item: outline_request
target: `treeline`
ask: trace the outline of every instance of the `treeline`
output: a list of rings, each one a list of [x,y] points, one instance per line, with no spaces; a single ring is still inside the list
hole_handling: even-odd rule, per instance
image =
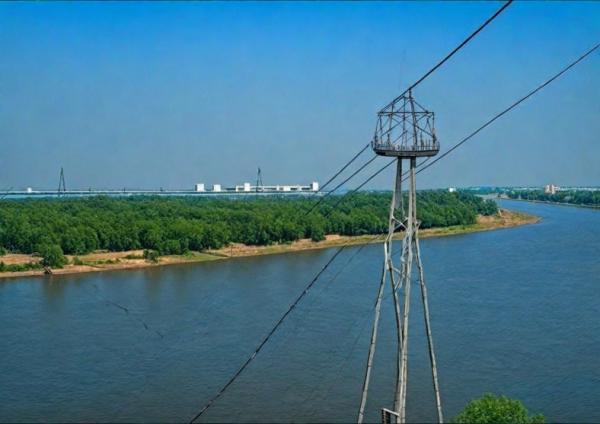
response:
[[[554,194],[545,193],[543,190],[517,190],[506,193],[508,197],[514,199],[545,201],[561,203],[566,203],[590,206],[600,206],[600,191],[580,190],[571,190],[559,191]]]
[[[316,202],[317,198],[275,198],[237,199],[182,197],[135,197],[125,198],[97,197],[74,199],[36,199],[0,201],[0,250],[23,253],[38,253],[59,247],[65,254],[81,255],[96,250],[120,251],[149,248],[162,254],[181,254],[191,250],[197,251],[222,247],[233,242],[255,245],[290,242],[303,238],[310,238],[316,241],[323,240],[326,234],[357,235],[382,233],[387,231],[387,218],[391,193],[358,193],[333,208],[339,197],[332,196],[323,201],[313,212],[307,215],[306,211]],[[439,191],[427,191],[418,193],[418,214],[424,228],[474,223],[478,214],[490,215],[497,212],[497,204],[466,193],[451,193]]]

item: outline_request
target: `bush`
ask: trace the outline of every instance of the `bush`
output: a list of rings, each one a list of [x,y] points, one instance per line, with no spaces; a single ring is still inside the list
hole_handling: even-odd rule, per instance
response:
[[[39,269],[43,266],[39,263],[31,262],[19,264],[6,264],[0,261],[0,272],[19,272]]]
[[[159,259],[159,254],[158,252],[154,250],[150,250],[146,249],[143,253],[143,257],[150,262],[155,263],[157,263]]]
[[[127,254],[127,255],[123,257],[126,259],[134,260],[137,259],[142,259],[146,258],[142,255],[131,254]]]
[[[4,247],[0,246],[0,256],[2,256],[6,254],[7,252],[7,251]]]
[[[530,416],[528,411],[521,401],[509,398],[505,396],[496,396],[487,392],[483,397],[471,401],[464,409],[452,422],[456,423],[507,424],[536,424],[545,422],[543,415],[538,415]]]
[[[42,258],[41,263],[44,266],[55,268],[61,268],[67,263],[67,259],[66,259],[60,246],[56,245],[43,245],[38,247],[38,252]]]
[[[78,257],[76,255],[73,259],[73,265],[79,266],[84,264],[82,260]]]

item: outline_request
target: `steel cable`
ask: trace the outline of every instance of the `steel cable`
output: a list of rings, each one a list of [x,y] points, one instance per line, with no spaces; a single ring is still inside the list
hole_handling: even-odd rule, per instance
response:
[[[425,74],[418,80],[410,86],[402,93],[380,110],[384,111],[403,97],[403,96],[422,82],[440,67],[456,53],[470,41],[500,14],[511,4],[513,0],[509,0],[501,7],[460,44]]]
[[[353,173],[343,181],[340,183],[333,189],[319,199],[303,216],[304,217],[310,214],[314,210],[329,196],[355,176],[374,161],[379,156],[375,155],[360,167]]]
[[[309,284],[290,306],[250,356],[232,377],[228,381],[207,403],[189,422],[193,423],[211,407],[214,402],[218,399],[246,368],[256,356],[276,331],[286,318],[293,310],[309,291],[322,274],[337,257],[349,244],[345,244],[340,247],[315,276]]]
[[[509,0],[501,7],[472,33],[455,48],[408,88],[391,102],[381,109],[381,112],[391,106],[405,95],[408,91],[413,89],[417,86],[443,65],[446,62],[488,25],[510,5],[513,0]],[[370,143],[367,143],[359,152],[338,171],[321,187],[317,193],[322,191],[327,186],[336,178],[369,147]]]
[[[347,243],[339,248],[326,264],[312,280],[306,288],[292,304],[247,360],[219,391],[208,402],[194,417],[190,422],[193,423],[214,403],[245,369],[256,356],[285,319],[313,286],[320,276],[347,246]],[[473,38],[486,26],[511,4],[513,0],[510,0],[493,15],[487,20],[473,33],[452,51],[415,83],[408,88],[410,89],[414,88],[440,67]],[[353,194],[390,166],[395,161],[391,161],[372,175],[365,181],[349,194]],[[368,144],[357,154],[325,184],[329,184],[338,176],[357,158],[365,151],[369,144]],[[367,165],[375,159],[373,158],[344,181],[347,182],[361,171]],[[334,205],[333,209],[325,216],[327,216],[336,208],[346,195],[341,200]],[[408,91],[408,89],[403,94],[393,101],[390,105]],[[316,205],[310,210],[312,211]]]

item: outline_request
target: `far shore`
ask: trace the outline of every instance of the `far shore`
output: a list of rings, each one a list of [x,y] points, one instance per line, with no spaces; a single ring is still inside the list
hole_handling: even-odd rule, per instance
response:
[[[384,236],[377,237],[373,235],[353,236],[327,235],[325,240],[318,242],[314,242],[309,239],[303,239],[287,244],[280,244],[264,246],[251,246],[235,243],[221,249],[201,252],[192,252],[182,255],[161,256],[157,262],[151,262],[143,258],[143,251],[139,250],[119,252],[108,252],[102,251],[78,256],[66,255],[69,263],[60,269],[52,269],[52,275],[59,275],[152,267],[176,264],[203,262],[229,259],[233,258],[286,253],[335,247],[346,245],[359,245],[371,243],[381,243]],[[420,238],[449,236],[514,227],[522,225],[537,223],[541,218],[532,215],[501,209],[498,215],[490,216],[479,216],[475,224],[426,229],[419,230]],[[34,262],[39,262],[39,258],[31,255],[19,254],[5,254],[0,260],[7,264],[22,264]],[[41,269],[16,272],[0,272],[0,279],[35,276],[49,276]],[[403,233],[395,233],[394,239],[402,239]],[[78,266],[73,263],[75,258],[77,258]]]
[[[499,197],[499,199],[504,200],[515,201],[535,203],[544,204],[564,206],[584,208],[593,209],[600,209],[600,205],[580,204],[565,202],[556,202],[543,200],[529,199],[514,198],[504,197]]]

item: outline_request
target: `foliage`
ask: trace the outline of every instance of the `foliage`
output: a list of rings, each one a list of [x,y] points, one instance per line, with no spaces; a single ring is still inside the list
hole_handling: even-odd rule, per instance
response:
[[[117,264],[121,262],[119,258],[114,258],[116,259],[103,259],[91,261],[87,262],[87,264],[92,265],[106,265]]]
[[[62,268],[67,262],[62,249],[59,245],[54,245],[42,244],[37,247],[37,252],[42,258],[40,263],[44,266],[56,268]]]
[[[6,254],[7,252],[7,251],[4,247],[0,246],[0,256],[2,256]]]
[[[0,260],[0,272],[17,272],[33,270],[42,268],[42,265],[39,263],[31,262],[27,263],[13,264],[6,264]]]
[[[0,204],[0,246],[12,252],[35,253],[38,246],[58,246],[65,254],[80,255],[96,250],[120,251],[142,249],[155,251],[158,255],[183,254],[187,252],[221,248],[233,242],[251,245],[265,245],[290,242],[303,238],[322,240],[326,234],[354,235],[379,234],[387,231],[387,217],[392,193],[386,192],[356,193],[338,204],[339,196],[332,196],[325,198],[311,214],[306,213],[317,202],[317,198],[282,197],[232,199],[228,198],[143,196],[120,198],[102,196],[73,199],[37,199],[3,200]],[[478,214],[490,215],[497,212],[496,204],[467,193],[449,193],[445,191],[425,191],[417,193],[418,210],[421,228],[473,224]]]
[[[600,206],[600,190],[593,191],[589,190],[561,190],[552,195],[541,190],[514,190],[506,193],[508,197],[514,199],[532,200],[582,205],[593,206]]]
[[[159,259],[159,254],[158,252],[154,250],[150,250],[146,249],[143,253],[143,258],[153,263],[157,263]]]
[[[123,257],[126,259],[134,260],[137,259],[143,259],[146,257],[143,255],[131,254],[127,254],[127,255]]]
[[[457,417],[453,421],[454,423],[507,424],[536,424],[545,422],[543,415],[537,415],[531,416],[521,401],[509,398],[505,396],[496,396],[487,392],[483,397],[471,401]]]

